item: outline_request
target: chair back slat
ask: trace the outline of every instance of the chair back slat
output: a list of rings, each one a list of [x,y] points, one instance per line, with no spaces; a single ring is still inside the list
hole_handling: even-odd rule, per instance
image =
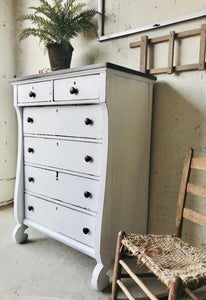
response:
[[[184,218],[200,225],[201,226],[206,227],[206,216],[199,213],[193,210],[186,208],[184,208],[183,212],[183,216]]]
[[[191,168],[201,170],[206,171],[206,157],[199,157],[201,158],[197,157],[199,158],[193,158],[191,164]]]
[[[198,185],[190,183],[188,183],[187,188],[187,192],[191,193],[191,194],[204,198],[206,198],[206,189]]]

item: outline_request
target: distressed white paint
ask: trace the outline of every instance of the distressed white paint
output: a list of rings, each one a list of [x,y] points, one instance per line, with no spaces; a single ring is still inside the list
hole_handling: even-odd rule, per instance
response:
[[[94,248],[95,236],[95,232],[96,216],[91,215],[87,213],[82,213],[78,210],[74,208],[69,210],[68,208],[58,204],[54,204],[52,201],[47,201],[43,198],[38,197],[25,193],[25,218],[43,226],[62,235],[65,235],[65,239],[73,239],[90,247]],[[84,227],[89,228],[89,234],[84,234],[82,230]],[[35,210],[29,211],[28,209],[29,206],[33,206]]]
[[[41,99],[37,98],[29,100],[36,106],[27,107],[29,99],[25,102],[25,108],[19,100],[18,90],[29,92],[24,86],[35,86],[37,80],[40,87],[40,78],[24,78],[23,82],[18,78],[12,81],[14,88],[14,101],[17,111],[19,126],[19,148],[15,197],[15,215],[19,225],[15,228],[14,235],[16,242],[21,243],[26,241],[27,237],[24,233],[25,225],[30,226],[96,259],[97,263],[92,276],[92,284],[94,288],[101,290],[108,284],[106,273],[115,254],[115,243],[117,232],[124,228],[129,231],[133,231],[137,228],[140,233],[146,233],[147,229],[149,167],[153,80],[101,65],[88,66],[89,77],[84,75],[83,80],[89,79],[84,88],[90,91],[97,77],[102,79],[98,82],[100,91],[104,89],[104,102],[97,103],[90,100],[90,105],[81,105],[81,99],[75,101],[75,106],[70,104],[70,99],[65,103],[64,95],[69,92],[70,85],[65,86],[61,92],[63,96],[56,107],[50,103],[55,101],[56,90],[61,87],[54,85],[54,98],[42,105]],[[60,81],[59,77],[71,78],[79,70],[75,70],[64,74],[48,76],[47,81],[42,77],[46,89],[49,81]],[[89,125],[84,123],[85,117],[92,118],[94,130],[90,132]],[[84,195],[85,190],[92,194],[88,199]],[[85,161],[85,155],[91,156],[92,161]],[[83,234],[83,228],[89,228],[88,234]],[[28,117],[32,118],[32,122],[27,123]],[[88,98],[89,93],[87,90],[84,97]],[[93,75],[95,80],[90,80]],[[69,80],[69,85],[74,81]]]
[[[70,100],[91,99],[95,99],[99,98],[100,86],[100,76],[98,75],[94,75],[92,76],[84,76],[65,79],[55,80],[54,83],[54,101]],[[72,87],[78,90],[78,94],[74,94],[68,93],[68,87]]]
[[[78,140],[71,140],[65,137],[63,141],[54,136],[51,137],[46,135],[39,137],[36,135],[32,137],[25,136],[24,141],[24,159],[26,163],[38,164],[47,167],[54,167],[58,169],[64,169],[91,175],[100,176],[101,168],[101,163],[100,158],[102,150],[102,143],[92,143],[87,140],[83,142]],[[85,156],[88,155],[92,157],[92,162],[85,162]],[[28,152],[29,147],[33,149],[33,152]],[[53,158],[56,157],[56,160]]]
[[[25,169],[25,190],[31,193],[37,193],[44,197],[48,197],[54,201],[57,199],[63,203],[61,204],[67,203],[67,204],[76,206],[76,207],[95,212],[97,211],[98,200],[99,194],[99,180],[92,178],[92,179],[82,175],[80,176],[70,173],[63,171],[58,171],[58,172],[48,168],[44,169],[37,167],[26,165],[24,171]],[[85,191],[89,191],[91,195],[87,198],[85,198],[84,193]],[[65,187],[68,187],[68,191],[69,192],[65,193]],[[29,182],[29,178],[33,178],[33,180]],[[44,182],[44,185],[41,183]]]
[[[25,134],[35,134],[33,133],[52,135],[76,137],[76,136],[99,139],[102,139],[103,121],[102,116],[101,105],[91,106],[70,106],[65,107],[56,105],[52,107],[28,107],[24,109],[24,113],[23,120],[24,120],[23,129]],[[93,123],[85,126],[85,119],[87,118],[91,119]],[[32,117],[33,122],[28,122],[27,119],[28,115],[31,119]],[[45,122],[45,114],[47,117],[47,122]]]
[[[50,81],[46,81],[44,82],[40,82],[33,84],[27,84],[23,85],[18,88],[18,100],[17,98],[18,103],[29,103],[37,101],[44,102],[50,101],[52,97],[52,82]],[[34,94],[30,95],[30,93],[31,92]]]

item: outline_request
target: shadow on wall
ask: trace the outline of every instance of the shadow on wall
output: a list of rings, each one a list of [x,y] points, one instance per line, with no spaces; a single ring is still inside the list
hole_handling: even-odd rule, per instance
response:
[[[195,151],[195,156],[206,156],[206,113],[205,94],[200,87],[194,87],[198,91],[192,91],[194,86],[190,85],[190,80],[185,82],[183,77],[182,86],[171,81],[171,85],[164,82],[156,82],[154,93],[153,115],[152,138],[150,189],[149,212],[149,233],[173,233],[174,229],[176,208],[182,171],[185,155],[188,147],[193,147]],[[193,244],[204,244],[200,238],[200,232],[197,227],[192,235],[192,240]],[[185,230],[188,230],[188,225]]]

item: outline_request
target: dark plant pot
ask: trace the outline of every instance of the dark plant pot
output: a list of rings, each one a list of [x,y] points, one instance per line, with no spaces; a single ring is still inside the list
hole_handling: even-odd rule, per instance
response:
[[[73,47],[69,44],[68,44],[65,46],[61,44],[54,43],[50,43],[46,45],[46,46],[48,50],[49,59],[51,68],[52,71],[57,70],[63,69],[70,68],[71,60],[73,49]]]

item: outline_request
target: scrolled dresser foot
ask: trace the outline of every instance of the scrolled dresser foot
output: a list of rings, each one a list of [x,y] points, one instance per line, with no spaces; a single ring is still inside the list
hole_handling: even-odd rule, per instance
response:
[[[24,232],[24,231],[29,227],[23,224],[19,224],[14,228],[13,235],[13,239],[17,242],[15,243],[21,244],[26,242],[28,238],[28,234]]]
[[[92,279],[91,283],[93,288],[97,290],[101,291],[108,286],[109,282],[109,276],[106,275],[106,273],[108,270],[108,268],[107,268],[100,263],[97,263],[97,264],[94,269],[92,276]]]

